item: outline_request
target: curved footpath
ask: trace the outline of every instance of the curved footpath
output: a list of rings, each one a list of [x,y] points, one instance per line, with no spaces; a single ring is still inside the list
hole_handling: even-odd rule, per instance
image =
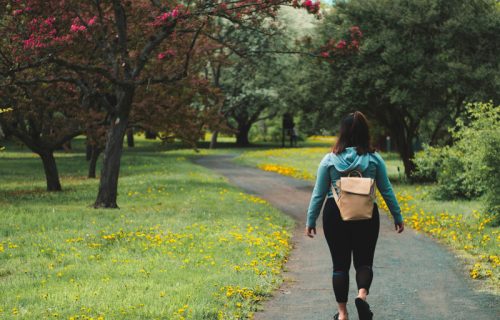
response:
[[[473,291],[459,261],[447,250],[424,235],[407,228],[401,235],[394,232],[392,222],[385,214],[381,214],[381,228],[375,256],[373,284],[368,298],[376,319],[385,320],[405,319],[449,320],[473,320],[500,319],[500,297]],[[248,167],[239,166],[231,161],[232,156],[205,156],[194,161],[199,164],[211,169],[225,177],[233,184],[247,192],[265,199],[274,206],[295,219],[297,223],[293,238],[294,248],[286,266],[285,281],[270,300],[265,302],[262,312],[257,312],[255,318],[263,320],[287,320],[300,319],[321,320],[332,319],[335,311],[335,302],[331,285],[332,264],[328,249],[323,235],[320,215],[317,228],[318,234],[314,239],[307,238],[303,233],[306,211],[311,194],[312,187],[311,183]],[[351,281],[348,307],[351,320],[358,319],[353,302],[356,295],[353,267],[351,269]]]

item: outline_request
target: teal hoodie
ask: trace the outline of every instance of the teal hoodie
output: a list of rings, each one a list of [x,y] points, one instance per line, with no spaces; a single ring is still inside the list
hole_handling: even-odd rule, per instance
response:
[[[379,153],[367,153],[363,155],[358,155],[355,147],[348,147],[345,151],[338,155],[329,152],[321,161],[318,169],[316,181],[307,213],[307,226],[314,228],[326,195],[329,198],[333,197],[331,189],[331,184],[335,185],[336,181],[349,172],[353,170],[357,170],[361,172],[364,177],[374,178],[378,189],[385,201],[394,219],[394,223],[401,223],[403,220],[400,209],[395,196],[390,182],[388,178],[385,164]]]

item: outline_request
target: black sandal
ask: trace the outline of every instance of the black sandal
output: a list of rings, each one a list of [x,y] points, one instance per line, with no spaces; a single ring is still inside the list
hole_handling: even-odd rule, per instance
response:
[[[373,314],[368,303],[364,300],[360,298],[356,298],[355,300],[355,304],[358,312],[359,318],[361,320],[372,320],[373,316]]]

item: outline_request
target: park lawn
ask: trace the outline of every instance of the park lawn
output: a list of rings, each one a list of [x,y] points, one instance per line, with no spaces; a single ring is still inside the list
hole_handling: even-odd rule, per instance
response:
[[[428,234],[453,248],[456,254],[462,257],[471,278],[486,280],[479,283],[479,289],[500,293],[500,257],[497,252],[500,245],[500,228],[489,225],[491,219],[487,214],[481,213],[482,203],[478,200],[469,201],[463,200],[446,201],[433,198],[435,186],[422,184],[409,184],[402,175],[404,171],[402,162],[396,153],[381,153],[386,163],[387,169],[399,202],[407,225],[414,229]],[[239,163],[258,167],[264,170],[307,180],[314,181],[318,165],[325,154],[329,152],[329,147],[322,147],[288,148],[282,149],[250,151],[243,153],[235,160]],[[379,204],[387,211],[385,204],[379,195]]]
[[[90,207],[96,195],[98,181],[85,178],[87,170],[81,141],[74,142],[75,150],[71,153],[57,153],[57,159],[64,192],[46,193],[41,161],[31,153],[8,144],[6,151],[0,153],[0,174],[2,181],[0,188],[0,319],[236,319],[250,317],[258,307],[258,302],[280,284],[282,269],[291,246],[290,239],[293,222],[261,199],[243,194],[223,179],[189,160],[195,153],[187,150],[164,152],[159,144],[138,139],[135,149],[125,149],[122,162],[118,201],[121,210],[97,210]]]

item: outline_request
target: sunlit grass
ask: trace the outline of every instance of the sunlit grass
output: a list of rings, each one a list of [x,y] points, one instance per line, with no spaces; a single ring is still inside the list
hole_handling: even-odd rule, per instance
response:
[[[0,319],[37,319],[52,318],[75,319],[231,319],[250,317],[257,307],[257,303],[282,281],[280,274],[290,248],[290,232],[293,222],[259,198],[248,196],[229,186],[224,179],[190,162],[188,158],[197,154],[192,151],[162,151],[158,143],[138,139],[138,148],[125,150],[122,163],[118,202],[121,210],[94,210],[90,206],[95,198],[98,182],[85,178],[87,170],[81,141],[75,141],[73,153],[57,153],[57,159],[64,191],[60,193],[46,193],[41,161],[29,152],[10,145],[0,155],[0,174],[2,178],[0,195]]]

